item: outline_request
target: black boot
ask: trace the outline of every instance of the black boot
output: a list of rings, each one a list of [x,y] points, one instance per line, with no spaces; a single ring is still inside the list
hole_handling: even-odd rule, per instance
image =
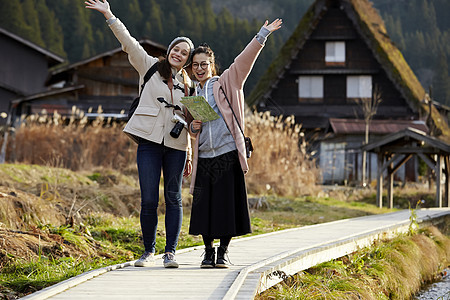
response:
[[[215,264],[215,248],[213,247],[205,247],[205,253],[203,261],[201,263],[201,268],[213,268]]]
[[[228,262],[226,258],[225,260],[225,255],[227,252],[227,247],[225,246],[219,246],[217,252],[217,258],[216,265],[214,265],[218,268],[228,268]]]

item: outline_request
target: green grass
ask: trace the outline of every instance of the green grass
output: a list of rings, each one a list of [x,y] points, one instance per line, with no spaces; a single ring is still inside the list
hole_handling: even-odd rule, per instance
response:
[[[90,270],[109,265],[136,259],[143,253],[144,249],[142,242],[139,217],[116,217],[110,214],[102,213],[94,213],[85,218],[83,222],[74,228],[66,226],[55,227],[51,225],[41,225],[40,230],[59,235],[68,243],[77,248],[85,256],[54,258],[43,254],[38,261],[28,261],[15,258],[10,260],[8,264],[1,269],[0,278],[0,286],[14,290],[20,293],[31,292],[54,284],[58,282]],[[251,220],[253,233],[246,236],[265,233],[300,226],[370,214],[378,211],[372,205],[365,203],[356,204],[352,202],[346,203],[330,198],[323,199],[305,198],[285,198],[272,196],[267,198],[268,208],[251,211]],[[188,234],[190,218],[190,210],[185,207],[181,231],[178,245],[178,249],[202,245],[201,236],[193,236]],[[165,239],[164,215],[159,215],[156,243],[156,254],[164,253]],[[377,212],[385,212],[381,210]]]
[[[299,226],[309,225],[356,217],[389,212],[388,208],[379,209],[374,204],[361,201],[343,201],[328,197],[324,198],[302,197],[293,198],[273,197],[268,197],[269,208],[264,210],[257,210],[252,212],[252,216],[266,221],[266,225],[270,227],[274,230],[284,229]]]
[[[89,215],[79,224],[73,228],[66,226],[55,227],[51,225],[41,225],[40,230],[61,236],[65,242],[78,249],[84,256],[78,257],[56,257],[43,253],[38,260],[26,260],[12,257],[0,271],[0,292],[10,289],[22,296],[26,293],[35,291],[90,270],[114,264],[136,259],[143,253],[144,249],[142,242],[139,217],[116,217],[111,214],[103,213],[95,213]],[[267,196],[266,205],[258,209],[251,209],[251,220],[253,233],[246,236],[266,233],[284,229],[379,213],[384,213],[390,211],[386,209],[378,209],[371,199],[363,198],[341,200],[333,197],[285,197]],[[184,215],[177,250],[203,244],[200,236],[193,236],[188,234],[190,218],[190,208],[184,208]],[[164,217],[162,213],[159,217],[156,242],[156,254],[164,253],[165,239]],[[338,290],[345,290],[347,285],[343,280],[323,278],[320,285],[325,288]],[[369,271],[380,275],[386,270],[379,266],[373,268]],[[379,250],[374,256],[385,257],[384,250]],[[282,299],[289,299],[291,291],[286,291]],[[311,286],[311,293],[318,288]],[[302,299],[297,295],[291,299]]]
[[[409,299],[411,295],[417,292],[423,282],[428,282],[434,279],[437,273],[448,265],[447,257],[450,253],[450,239],[439,232],[436,228],[432,227],[421,231],[414,235],[401,235],[391,240],[377,241],[370,247],[362,249],[354,253],[341,258],[320,264],[293,276],[285,276],[285,280],[280,284],[275,286],[255,298],[259,300],[268,299],[366,299]]]
[[[104,267],[116,263],[120,263],[120,260],[105,260],[101,258],[93,258],[88,260],[70,257],[65,257],[57,259],[41,257],[38,261],[31,261],[19,260],[2,268],[0,280],[0,289],[2,286],[19,293],[28,293],[33,292],[88,271]]]

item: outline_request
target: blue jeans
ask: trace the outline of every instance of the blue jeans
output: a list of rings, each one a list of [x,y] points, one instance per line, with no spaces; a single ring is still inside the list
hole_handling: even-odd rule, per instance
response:
[[[183,174],[186,158],[186,152],[170,148],[163,145],[151,142],[142,142],[138,145],[137,154],[137,162],[141,195],[141,208],[140,219],[145,251],[155,252],[155,244],[158,221],[157,211],[159,199],[159,186],[161,174],[161,169],[163,170],[164,186],[164,194],[166,209],[165,217],[166,237],[166,241],[165,252],[170,252],[175,253],[182,222],[182,206],[181,191]]]

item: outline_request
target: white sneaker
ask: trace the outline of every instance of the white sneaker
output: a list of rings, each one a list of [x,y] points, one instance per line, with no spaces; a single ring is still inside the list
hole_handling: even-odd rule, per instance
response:
[[[135,263],[134,266],[137,267],[148,267],[154,265],[155,261],[154,257],[154,253],[146,251]]]
[[[178,268],[179,266],[177,262],[176,261],[175,257],[173,253],[167,253],[163,255],[164,263],[164,267],[167,268]]]

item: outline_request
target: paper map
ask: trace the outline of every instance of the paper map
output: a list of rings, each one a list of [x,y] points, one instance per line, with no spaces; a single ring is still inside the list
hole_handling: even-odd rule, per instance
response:
[[[219,115],[214,111],[203,96],[191,96],[187,97],[182,97],[181,103],[185,105],[195,120],[201,120],[202,122],[206,122],[218,119]]]

